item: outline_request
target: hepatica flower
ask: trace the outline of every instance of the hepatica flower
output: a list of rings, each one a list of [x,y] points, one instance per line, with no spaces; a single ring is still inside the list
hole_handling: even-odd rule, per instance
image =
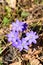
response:
[[[13,42],[17,39],[18,33],[16,32],[11,31],[8,35],[7,33],[8,41],[11,42],[13,41]]]
[[[26,38],[22,38],[21,42],[18,46],[18,49],[21,51],[24,49],[28,50],[28,42],[24,39]]]
[[[12,42],[12,46],[16,47],[17,49],[20,43],[21,45],[21,40],[18,38],[16,38],[16,40]]]
[[[30,31],[31,32],[27,32],[26,35],[27,37],[25,38],[29,41],[29,45],[30,44],[33,42],[35,45],[37,41],[35,40],[38,38],[38,34],[37,36],[36,32]]]
[[[21,22],[18,20],[17,19],[15,23],[12,23],[12,30],[21,31],[22,31],[23,28],[24,30],[24,26],[25,22]]]
[[[8,35],[7,33],[8,41],[8,42],[12,42],[12,46],[16,47],[17,48],[21,51],[24,49],[28,50],[28,45],[29,45],[33,42],[35,45],[37,41],[35,40],[38,38],[38,34],[37,36],[36,32],[30,31],[31,32],[26,32],[25,35],[26,35],[25,38],[22,34],[21,36],[22,38],[19,37],[21,31],[21,33],[25,33],[22,31],[26,30],[28,25],[24,22],[19,22],[19,20],[16,20],[16,22],[12,23],[12,29]]]

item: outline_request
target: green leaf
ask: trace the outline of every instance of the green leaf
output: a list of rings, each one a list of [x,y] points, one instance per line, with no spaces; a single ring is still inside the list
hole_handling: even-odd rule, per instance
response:
[[[0,48],[0,55],[2,52],[2,48]]]
[[[30,62],[28,62],[27,65],[30,65]]]
[[[4,25],[8,24],[10,20],[6,17],[3,18],[3,23]]]
[[[21,13],[21,17],[25,18],[26,17],[30,14],[29,13],[24,11]]]
[[[43,0],[42,0],[41,4],[43,4]]]
[[[5,9],[5,11],[6,9],[9,14],[11,12],[11,8],[7,6],[6,5]]]
[[[0,65],[3,65],[3,63],[4,62],[0,61]]]
[[[34,0],[35,4],[38,4],[40,2],[38,0]]]

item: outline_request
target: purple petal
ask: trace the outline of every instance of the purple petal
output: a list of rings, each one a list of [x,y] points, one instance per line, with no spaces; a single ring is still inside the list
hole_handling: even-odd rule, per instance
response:
[[[36,44],[38,42],[35,40],[33,40],[33,43]]]
[[[23,47],[20,47],[19,50],[22,51],[23,49]]]
[[[34,35],[36,35],[36,32],[34,32]]]
[[[19,25],[20,22],[18,21],[20,20],[16,20],[16,25]]]
[[[27,47],[25,44],[24,49],[28,50],[28,45]]]
[[[35,39],[39,38],[38,34],[37,36],[36,34]]]
[[[8,41],[11,42],[12,40],[12,38],[8,38]]]
[[[20,44],[16,47],[21,51],[23,50],[23,48],[22,44]]]
[[[29,46],[32,42],[32,40],[29,40],[28,44],[29,42]]]
[[[14,21],[12,24],[13,27],[16,25]]]
[[[26,36],[30,35],[29,31],[28,33],[27,31]]]

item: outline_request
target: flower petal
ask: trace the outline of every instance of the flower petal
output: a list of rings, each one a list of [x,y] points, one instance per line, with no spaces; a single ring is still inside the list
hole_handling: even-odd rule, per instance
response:
[[[27,47],[25,44],[24,49],[28,50],[28,45]]]
[[[36,44],[38,42],[35,40],[33,40],[33,43]]]

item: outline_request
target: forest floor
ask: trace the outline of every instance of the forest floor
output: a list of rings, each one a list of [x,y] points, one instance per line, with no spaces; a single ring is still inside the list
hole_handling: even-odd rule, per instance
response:
[[[9,0],[0,0],[0,65],[43,65],[43,0],[11,0],[13,1]],[[33,44],[29,46],[29,50],[27,51],[24,50],[20,52],[19,50],[14,47],[12,47],[11,43],[9,43],[6,37],[6,34],[10,31],[11,27],[11,24],[14,20],[14,23],[17,19],[21,21],[25,21],[28,25],[29,23],[29,29],[33,29],[32,30],[37,32],[39,36],[39,39],[37,40],[37,44]]]

